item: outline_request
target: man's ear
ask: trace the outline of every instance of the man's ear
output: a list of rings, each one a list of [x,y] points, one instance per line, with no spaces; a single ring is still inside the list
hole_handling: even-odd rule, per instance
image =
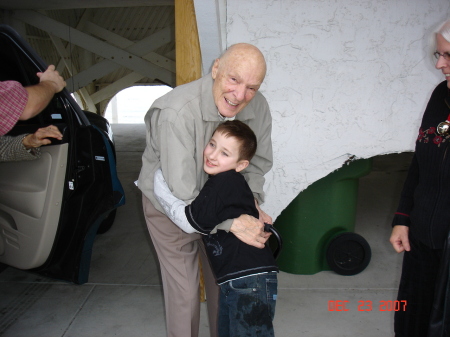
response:
[[[242,160],[240,161],[239,161],[237,166],[236,168],[236,172],[239,172],[243,170],[248,167],[249,163],[249,161],[247,160]]]
[[[215,81],[217,74],[218,70],[220,61],[220,59],[216,59],[213,64],[211,73],[212,75],[212,77]]]

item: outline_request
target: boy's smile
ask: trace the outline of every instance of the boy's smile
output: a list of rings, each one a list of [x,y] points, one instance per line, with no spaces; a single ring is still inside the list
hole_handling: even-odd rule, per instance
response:
[[[248,164],[248,160],[239,160],[239,156],[240,144],[235,137],[228,137],[221,133],[215,132],[203,151],[204,165],[204,170],[208,175],[213,175],[234,169],[238,172],[244,169]]]

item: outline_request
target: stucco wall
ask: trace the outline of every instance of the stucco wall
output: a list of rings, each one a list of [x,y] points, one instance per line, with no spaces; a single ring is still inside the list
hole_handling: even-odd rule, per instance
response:
[[[267,176],[265,210],[275,217],[307,186],[341,166],[350,157],[365,158],[395,152],[412,151],[421,116],[433,87],[444,79],[441,73],[433,68],[429,47],[429,37],[436,25],[450,16],[450,2],[445,0],[227,0],[226,5],[226,46],[239,42],[253,43],[261,49],[267,59],[268,73],[261,90],[269,102],[273,116],[273,139],[275,162],[272,170]]]

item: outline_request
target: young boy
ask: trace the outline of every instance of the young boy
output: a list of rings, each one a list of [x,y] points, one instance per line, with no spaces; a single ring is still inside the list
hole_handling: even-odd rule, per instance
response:
[[[189,205],[173,196],[164,180],[160,169],[155,175],[155,196],[161,204],[169,218],[183,230],[189,233],[197,232],[205,235],[203,239],[210,262],[220,288],[218,328],[220,337],[241,336],[274,336],[273,322],[277,292],[277,276],[278,268],[269,246],[261,249],[243,243],[230,232],[220,230],[213,234],[209,233],[216,225],[228,219],[236,218],[243,214],[259,217],[252,192],[241,173],[249,164],[256,151],[257,142],[255,134],[247,125],[235,119],[219,125],[204,150],[204,170],[210,177],[194,201]]]

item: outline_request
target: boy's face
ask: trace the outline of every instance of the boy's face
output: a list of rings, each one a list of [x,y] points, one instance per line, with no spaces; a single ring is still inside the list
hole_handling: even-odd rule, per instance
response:
[[[203,151],[204,166],[204,170],[208,175],[213,175],[233,169],[239,172],[247,167],[250,161],[246,160],[238,160],[240,145],[238,141],[233,137],[226,137],[221,133],[215,132]]]

